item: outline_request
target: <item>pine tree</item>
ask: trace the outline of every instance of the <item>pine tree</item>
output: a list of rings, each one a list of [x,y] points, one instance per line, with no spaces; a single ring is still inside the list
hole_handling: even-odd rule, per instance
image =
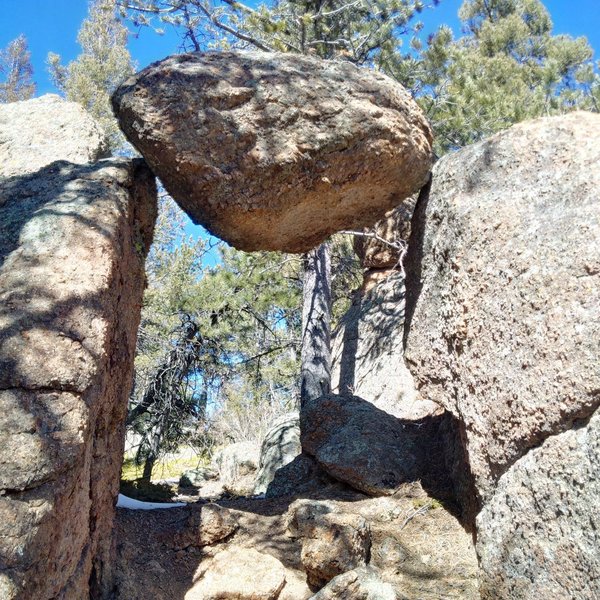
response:
[[[432,38],[420,57],[398,57],[390,72],[414,91],[435,129],[437,149],[440,153],[472,143],[522,120],[545,115],[559,114],[578,107],[593,108],[594,89],[598,102],[598,83],[590,62],[592,51],[585,38],[574,39],[566,35],[552,35],[552,19],[540,0],[466,0],[458,11],[466,35],[456,40],[448,27],[444,27]]]
[[[152,16],[157,16],[165,22],[181,27],[188,46],[195,50],[202,50],[201,33],[206,31],[219,41],[221,47],[237,46],[316,55],[322,58],[339,58],[362,64],[370,62],[384,64],[394,52],[401,36],[420,29],[420,24],[411,22],[425,4],[419,0],[358,0],[350,3],[345,0],[282,0],[274,2],[270,8],[262,5],[257,9],[233,0],[225,0],[219,5],[201,0],[130,0],[120,3],[134,13],[134,19],[137,24],[150,25]],[[328,245],[322,245],[306,254],[303,261],[304,271],[300,404],[329,392],[331,365],[330,349],[331,327],[331,261]]]
[[[113,115],[110,103],[110,96],[122,81],[134,72],[134,66],[126,46],[128,34],[126,27],[116,18],[116,0],[93,0],[90,4],[88,17],[83,23],[78,35],[78,41],[82,49],[81,54],[73,61],[66,66],[61,65],[61,57],[49,52],[48,61],[51,75],[56,86],[65,93],[67,99],[81,104],[105,129],[112,151],[120,149],[126,144],[124,138]]]
[[[6,48],[0,51],[0,99],[0,103],[6,103],[20,101],[30,99],[35,95],[36,87],[32,79],[33,73],[27,41],[25,35],[21,35],[14,40],[10,42]]]

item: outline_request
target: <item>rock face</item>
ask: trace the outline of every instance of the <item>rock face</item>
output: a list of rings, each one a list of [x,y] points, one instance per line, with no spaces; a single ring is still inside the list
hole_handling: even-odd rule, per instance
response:
[[[366,292],[357,293],[350,308],[342,318],[332,337],[332,392],[344,395],[355,395],[365,399],[378,408],[398,418],[409,419],[419,419],[442,412],[439,405],[420,397],[417,393],[412,375],[405,365],[403,341],[405,296],[404,276],[402,271],[386,271],[385,278]]]
[[[219,478],[224,485],[232,485],[239,479],[250,474],[254,475],[258,468],[260,452],[260,445],[256,442],[249,441],[245,442],[239,442],[228,445],[215,453],[211,467],[219,473]]]
[[[549,438],[539,447],[532,450],[516,463],[500,479],[495,493],[477,517],[478,543],[481,566],[485,574],[482,584],[482,595],[486,598],[555,598],[564,597],[590,599],[600,597],[600,565],[599,544],[600,518],[597,509],[600,492],[600,480],[598,473],[600,462],[600,416],[596,412],[590,421],[577,424],[573,429]]]
[[[368,225],[426,183],[432,162],[431,130],[418,106],[400,85],[379,73],[356,67],[348,62],[336,62],[289,54],[215,52],[177,55],[155,63],[125,82],[113,96],[113,108],[127,137],[142,154],[173,196],[194,220],[239,249],[302,252],[311,249],[335,231]]]
[[[8,177],[33,172],[57,160],[67,160],[73,163],[84,164],[106,157],[109,153],[106,140],[100,127],[79,104],[62,100],[59,96],[49,94],[35,99],[19,102],[0,104],[0,176]]]
[[[255,495],[266,493],[269,484],[273,481],[276,471],[288,464],[301,453],[299,412],[294,412],[284,415],[275,421],[273,425],[267,432],[261,446],[259,467],[254,490]]]
[[[257,551],[253,549],[233,548],[218,553],[202,571],[200,579],[189,591],[185,596],[185,600],[274,600],[278,598],[286,582],[285,575],[285,569],[281,562],[272,556]]]
[[[485,598],[530,598],[544,592],[549,597],[591,598],[600,595],[600,563],[589,556],[592,535],[598,548],[596,504],[590,492],[597,486],[598,470],[591,466],[598,449],[598,431],[594,420],[600,400],[600,371],[597,352],[600,335],[600,154],[600,115],[576,113],[562,117],[541,119],[518,125],[485,141],[443,158],[435,167],[431,190],[417,206],[409,261],[407,361],[423,395],[443,405],[462,421],[464,442],[482,512],[477,519],[478,547],[483,569],[482,589]]]
[[[440,441],[442,437],[441,430],[444,424],[444,417],[430,417],[417,421],[399,420],[362,399],[355,396],[330,395],[307,401],[301,412],[301,436],[303,452],[314,457],[321,468],[333,477],[367,494],[376,496],[393,494],[401,484],[423,479],[427,482],[437,480],[437,485],[444,486],[447,482],[446,466],[441,451]]]
[[[153,176],[141,160],[114,159],[83,167],[59,161],[30,175],[9,177],[0,181],[0,461],[0,597],[7,600],[33,598],[101,598],[108,593],[112,575],[112,526],[123,452],[125,418],[144,281],[144,259],[151,240],[156,212],[156,191]],[[33,148],[27,156],[32,165],[52,161],[46,154],[40,159]]]
[[[299,500],[290,509],[290,530],[292,535],[302,538],[301,561],[306,572],[309,585],[316,589],[321,588],[337,575],[361,566],[365,566],[369,558],[370,536],[368,524],[362,516],[355,514],[336,514],[331,503]]]

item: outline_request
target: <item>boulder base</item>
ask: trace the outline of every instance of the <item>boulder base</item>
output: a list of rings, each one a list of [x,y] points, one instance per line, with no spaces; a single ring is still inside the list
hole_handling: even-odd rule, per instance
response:
[[[277,250],[300,253],[314,247],[337,230],[368,226],[426,183],[432,163],[431,130],[419,107],[400,85],[380,73],[358,68],[348,62],[326,61],[300,55],[254,52],[216,52],[178,55],[153,64],[125,82],[113,96],[113,107],[126,136],[146,159],[170,193],[193,220],[241,250]]]
[[[334,478],[349,485],[355,489],[374,496],[391,495],[404,483],[422,480],[428,485],[433,482],[441,489],[448,485],[445,458],[441,453],[442,440],[447,436],[442,433],[446,423],[445,415],[429,416],[420,420],[404,420],[398,419],[358,397],[330,394],[307,402],[301,409],[301,437],[303,452],[313,457],[321,468]]]
[[[141,160],[114,159],[83,167],[59,161],[31,175],[7,178],[0,183],[0,441],[0,595],[1,599],[106,597],[112,586],[113,555],[112,528],[124,442],[124,428],[144,283],[144,259],[151,240],[156,214],[156,191],[153,176]]]

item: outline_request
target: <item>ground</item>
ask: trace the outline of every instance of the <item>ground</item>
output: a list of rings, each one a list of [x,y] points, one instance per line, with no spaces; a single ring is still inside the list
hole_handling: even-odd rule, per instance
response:
[[[287,527],[290,507],[295,499],[230,498],[211,503],[201,499],[183,508],[149,511],[117,509],[118,579],[117,600],[182,600],[211,558],[221,551],[232,547],[251,548],[276,557],[286,568],[286,585],[279,600],[301,600],[312,595],[306,584],[306,576],[300,558],[302,540],[290,537]],[[394,585],[400,599],[438,600],[478,598],[477,577],[477,563],[470,534],[465,531],[451,513],[425,493],[417,483],[401,488],[393,497],[371,498],[350,490],[346,492],[335,491],[335,499],[323,493],[311,494],[314,499],[326,497],[339,513],[358,513],[369,522],[372,540],[370,564],[381,570],[383,578]],[[200,546],[190,542],[190,522],[206,505],[219,506],[238,522],[239,529],[213,545]]]

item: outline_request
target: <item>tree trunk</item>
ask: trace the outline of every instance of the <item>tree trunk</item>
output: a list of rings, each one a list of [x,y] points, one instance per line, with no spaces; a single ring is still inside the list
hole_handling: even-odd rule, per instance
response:
[[[330,392],[331,386],[331,358],[330,341],[331,333],[330,329],[331,315],[331,282],[330,253],[328,244],[323,244],[304,255],[304,271],[301,360],[301,407],[309,400],[319,397]]]
[[[142,480],[145,481],[150,482],[154,465],[156,460],[156,456],[152,451],[145,459],[144,467],[142,476]]]

